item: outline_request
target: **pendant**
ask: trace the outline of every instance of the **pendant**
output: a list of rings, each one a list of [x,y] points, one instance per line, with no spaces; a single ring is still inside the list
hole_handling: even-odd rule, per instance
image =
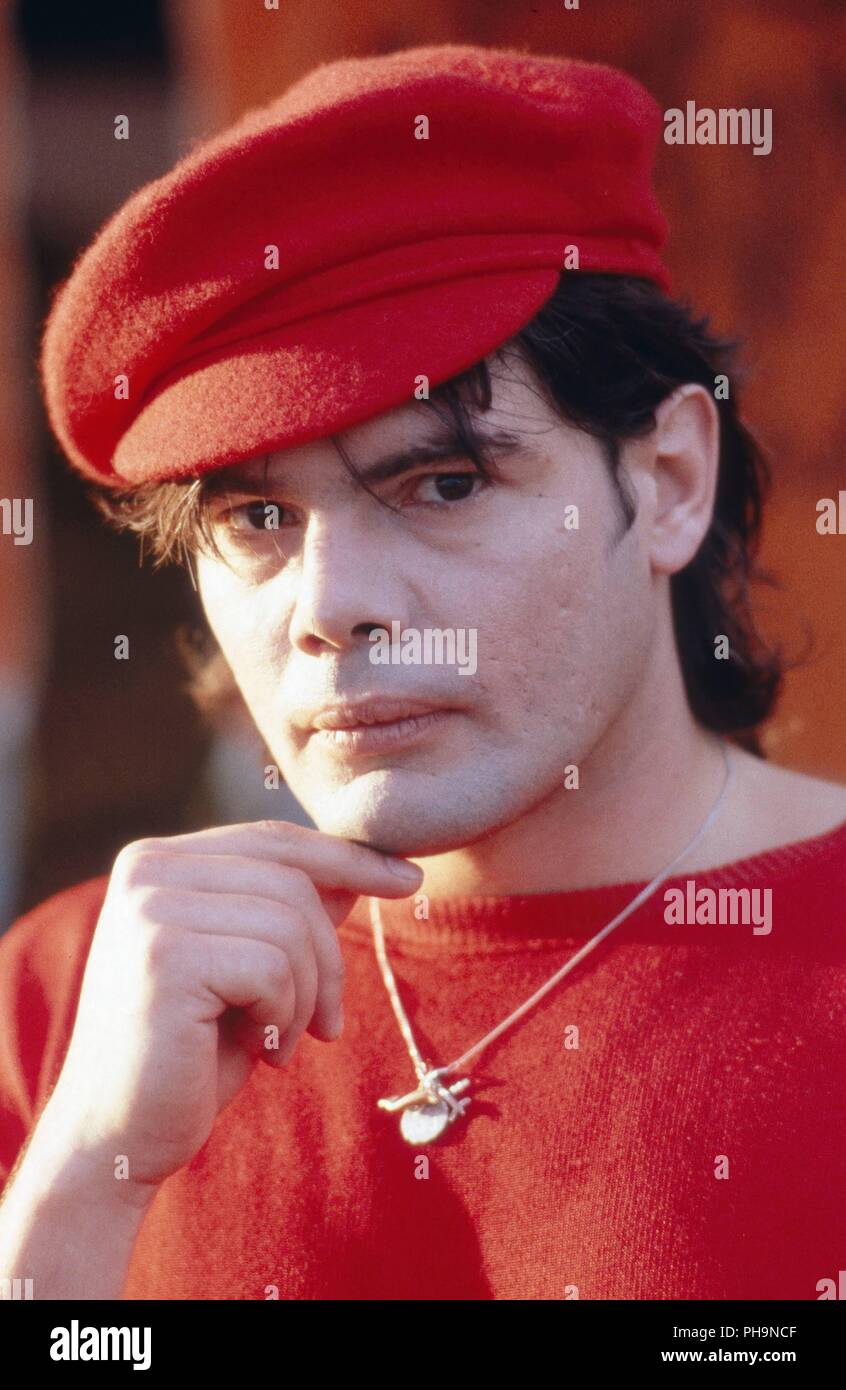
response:
[[[436,1141],[459,1115],[463,1114],[470,1102],[470,1097],[460,1101],[454,1098],[470,1084],[469,1078],[463,1078],[449,1087],[444,1086],[429,1073],[416,1090],[404,1096],[380,1099],[377,1103],[380,1108],[392,1113],[401,1110],[400,1129],[401,1135],[408,1143],[416,1146]]]
[[[413,1145],[425,1144],[436,1141],[448,1126],[452,1117],[445,1101],[438,1099],[435,1103],[409,1106],[402,1111],[400,1122],[400,1131],[404,1140]]]

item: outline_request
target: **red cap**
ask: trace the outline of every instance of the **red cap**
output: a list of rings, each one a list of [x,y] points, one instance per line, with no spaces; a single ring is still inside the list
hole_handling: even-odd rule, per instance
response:
[[[60,287],[46,322],[40,364],[49,419],[71,463],[87,477],[116,487],[182,478],[328,435],[414,398],[421,375],[433,387],[480,360],[523,327],[549,298],[577,248],[579,271],[638,275],[670,289],[660,254],[667,228],[651,187],[651,168],[662,119],[653,98],[630,76],[602,65],[465,45],[443,45],[322,64],[269,105],[251,110],[235,126],[198,146],[169,173],[140,190],[108,221]]]

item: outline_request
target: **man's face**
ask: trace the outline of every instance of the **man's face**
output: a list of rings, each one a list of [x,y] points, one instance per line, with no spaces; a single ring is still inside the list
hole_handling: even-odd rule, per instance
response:
[[[630,704],[647,658],[655,621],[655,592],[637,522],[625,535],[618,502],[599,443],[564,423],[545,400],[521,358],[510,357],[508,368],[492,361],[493,406],[474,417],[484,436],[507,431],[517,443],[494,456],[499,477],[485,483],[467,456],[420,463],[368,486],[397,510],[388,510],[353,480],[330,439],[282,450],[239,470],[258,484],[255,495],[234,482],[213,503],[214,532],[227,560],[197,556],[198,583],[208,619],[260,732],[286,781],[319,828],[404,855],[425,856],[458,848],[512,822],[563,788],[568,764],[584,767]],[[414,402],[354,427],[338,437],[358,471],[448,433],[432,407]],[[366,696],[416,699],[442,711],[434,717],[368,738],[313,727],[317,710]],[[369,634],[374,627],[402,635],[394,656],[411,651],[409,628],[419,633],[419,654],[426,656],[426,631],[453,629],[457,642],[453,664],[378,664]],[[451,654],[433,637],[427,651]]]

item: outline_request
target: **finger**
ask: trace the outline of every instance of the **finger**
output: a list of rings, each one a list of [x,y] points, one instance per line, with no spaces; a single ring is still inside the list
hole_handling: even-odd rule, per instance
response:
[[[228,894],[162,886],[145,889],[144,910],[158,926],[170,926],[194,932],[264,941],[284,950],[290,957],[297,988],[297,1013],[292,1025],[297,1035],[306,1029],[321,1040],[332,1040],[339,1035],[345,966],[335,931],[312,884],[298,871],[278,873],[287,901],[248,894]]]
[[[262,877],[272,901],[279,903],[291,913],[299,930],[310,932],[316,971],[316,989],[312,1011],[301,1027],[322,1040],[332,1040],[338,1036],[342,1023],[341,1011],[345,971],[343,956],[334,926],[311,879],[301,870],[260,861],[254,861],[263,871]],[[239,877],[247,861],[231,858],[228,862],[239,871],[234,877]],[[240,901],[238,895],[230,894],[229,901]],[[251,880],[247,874],[243,880],[249,885]],[[206,862],[198,859],[197,864]]]
[[[219,1018],[226,1008],[237,1009],[241,1016],[227,1025],[228,1036],[238,1041],[251,1055],[260,1057],[271,1065],[283,1065],[290,1055],[290,1050],[265,1046],[270,1028],[276,1030],[280,1039],[287,1037],[295,1024],[297,1005],[297,992],[294,972],[286,953],[265,942],[216,935],[208,938],[203,975],[205,985],[214,1000],[214,1016]]]
[[[318,890],[309,875],[301,869],[264,859],[222,854],[188,855],[167,849],[169,841],[165,840],[161,850],[137,850],[124,876],[124,882],[130,887],[150,888],[159,887],[211,893],[221,896],[246,894],[286,903],[316,914],[329,927],[331,923]],[[356,895],[352,893],[339,895],[353,903]]]
[[[287,1060],[314,1013],[318,973],[311,937],[307,930],[301,929],[281,948],[263,940],[237,935],[224,936],[212,934],[205,938],[211,949],[206,954],[211,966],[204,982],[220,998],[217,983],[227,983],[230,992],[225,998],[227,1006],[243,1009],[243,1018],[230,1025],[228,1031],[254,1055],[260,1055],[273,1066]],[[223,942],[222,958],[227,974],[220,974],[216,942]],[[240,963],[231,943],[242,941],[242,959]]]
[[[165,848],[187,854],[216,854],[263,858],[303,870],[322,888],[388,897],[404,897],[415,891],[422,881],[423,870],[406,859],[387,855],[356,842],[283,821],[264,820],[229,826],[215,827],[185,835],[135,842],[136,851],[147,849],[161,850]]]
[[[319,905],[327,915],[330,924],[335,928],[349,914],[356,900],[357,893],[318,889],[309,875],[302,870],[265,858],[261,859],[231,854],[187,854],[170,849],[170,839],[135,842],[122,851],[115,871],[126,888],[145,890],[158,886],[226,894],[249,893],[304,906]]]

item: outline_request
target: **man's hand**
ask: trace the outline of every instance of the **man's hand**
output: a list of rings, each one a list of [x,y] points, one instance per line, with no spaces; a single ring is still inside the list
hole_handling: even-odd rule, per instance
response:
[[[342,1028],[343,960],[335,931],[361,893],[395,899],[418,890],[423,874],[415,866],[338,837],[280,821],[262,821],[131,843],[117,855],[91,946],[68,1053],[49,1104],[54,1141],[58,1130],[70,1149],[128,1158],[130,1188],[141,1196],[189,1161],[208,1137],[218,1112],[238,1093],[259,1057],[271,1066],[285,1066],[304,1030],[326,1042],[338,1037]]]

